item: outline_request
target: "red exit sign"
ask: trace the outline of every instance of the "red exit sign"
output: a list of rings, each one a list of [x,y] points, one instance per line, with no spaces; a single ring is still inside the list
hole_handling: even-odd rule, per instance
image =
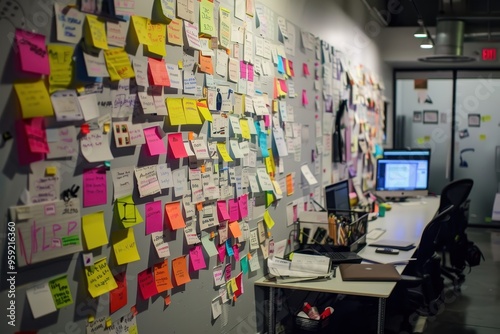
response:
[[[483,48],[482,51],[482,60],[485,61],[495,61],[497,58],[497,49],[495,48]]]

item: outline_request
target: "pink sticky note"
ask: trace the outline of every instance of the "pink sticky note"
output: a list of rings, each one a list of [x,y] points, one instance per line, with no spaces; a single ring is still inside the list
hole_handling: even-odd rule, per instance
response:
[[[234,257],[236,261],[240,261],[239,250],[238,245],[236,244],[234,245],[233,246]]]
[[[218,216],[219,221],[223,221],[231,219],[230,218],[230,216],[227,210],[227,204],[225,200],[222,200],[217,202]]]
[[[244,218],[248,216],[248,196],[249,195],[245,194],[241,196],[240,196],[238,200],[239,209],[241,218]]]
[[[243,79],[247,79],[247,65],[244,61],[240,61],[240,78]]]
[[[308,65],[307,63],[303,63],[303,74],[306,78],[309,74],[310,76],[310,74],[309,70]]]
[[[165,144],[159,133],[158,126],[153,127],[144,129],[144,134],[145,136],[148,149],[151,156],[163,154],[166,154],[166,149]]]
[[[294,77],[295,73],[294,75],[293,62],[290,60],[288,60],[289,67],[290,71],[292,77]]]
[[[278,79],[280,86],[281,90],[286,93],[288,92],[288,90],[287,85],[285,80],[279,79]]]
[[[308,99],[307,92],[304,88],[302,91],[302,104],[303,106],[307,106],[309,103]]]
[[[158,293],[157,290],[155,281],[151,268],[148,268],[138,274],[138,283],[142,298],[147,299],[153,296]]]
[[[28,142],[28,145],[32,153],[49,153],[49,147],[47,141],[46,133],[45,129],[44,118],[40,117],[24,120],[25,127],[25,131]]]
[[[48,75],[50,72],[49,59],[45,42],[45,35],[34,33],[20,29],[16,29],[15,37],[20,58],[21,69],[26,72]]]
[[[264,115],[264,124],[266,127],[270,127],[271,124],[271,120],[270,115]]]
[[[153,202],[146,203],[145,208],[145,212],[146,218],[145,222],[146,228],[146,236],[154,232],[158,232],[163,230],[162,204],[161,200]]]
[[[98,168],[85,169],[83,175],[83,207],[89,207],[94,206],[103,205],[107,203],[107,190],[106,171],[106,167],[96,167]]]
[[[247,71],[248,81],[253,82],[254,80],[254,66],[252,64],[248,64],[247,67]]]
[[[190,260],[191,268],[195,271],[206,268],[206,265],[202,250],[201,245],[196,246],[190,250],[189,256]]]
[[[37,161],[44,160],[46,155],[43,153],[33,153],[29,147],[28,140],[25,129],[25,122],[22,120],[17,120],[15,124],[16,132],[16,139],[18,154],[19,163],[22,165],[27,165]]]
[[[169,133],[168,136],[169,150],[173,157],[178,159],[187,157],[188,156],[182,139],[182,134],[180,133]]]
[[[226,254],[226,247],[224,242],[223,244],[221,244],[217,245],[218,254],[219,262],[224,262],[224,261]]]
[[[231,265],[229,262],[225,267],[225,277],[226,281],[229,281],[231,278]]]
[[[163,59],[148,58],[148,59],[150,82],[152,85],[161,86],[170,86],[170,81],[168,72],[165,63]]]
[[[229,211],[230,221],[235,221],[239,220],[239,214],[238,201],[235,199],[231,199],[228,201],[229,207]]]

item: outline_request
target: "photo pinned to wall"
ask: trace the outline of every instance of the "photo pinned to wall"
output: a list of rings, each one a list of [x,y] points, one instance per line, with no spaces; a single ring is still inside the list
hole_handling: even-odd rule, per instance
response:
[[[459,138],[462,139],[469,137],[469,134],[468,129],[462,129],[464,130],[460,130],[459,133]]]
[[[468,114],[468,126],[471,127],[480,127],[481,123],[481,115],[479,114]]]
[[[428,83],[427,79],[415,79],[414,82],[414,89],[416,90],[420,89],[421,90],[427,90],[428,88]]]
[[[413,114],[413,123],[422,123],[422,111],[414,111]]]
[[[438,120],[439,112],[436,110],[424,110],[423,113],[423,123],[426,124],[438,124]]]

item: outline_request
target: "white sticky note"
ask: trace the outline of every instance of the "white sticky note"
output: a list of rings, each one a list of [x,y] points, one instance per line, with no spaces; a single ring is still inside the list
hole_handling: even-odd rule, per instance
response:
[[[301,166],[301,170],[302,174],[310,186],[318,183],[317,179],[315,177],[310,170],[307,164],[305,164]]]
[[[78,97],[79,104],[85,120],[86,121],[99,117],[99,111],[97,103],[97,95],[95,94],[89,94],[87,95],[83,95]]]
[[[32,311],[33,317],[36,319],[40,317],[51,313],[57,310],[50,290],[48,282],[37,285],[29,290],[28,289],[26,293],[30,307]]]

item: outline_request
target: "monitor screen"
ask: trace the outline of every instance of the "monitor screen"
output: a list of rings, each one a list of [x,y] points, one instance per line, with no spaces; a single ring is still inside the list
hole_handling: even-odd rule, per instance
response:
[[[426,149],[420,149],[416,150],[389,150],[384,153],[384,158],[377,160],[377,166],[376,189],[378,195],[387,198],[401,198],[419,196],[426,196],[428,191],[430,160],[430,150]]]
[[[326,209],[329,211],[337,209],[344,211],[350,211],[350,204],[349,189],[348,180],[344,180],[327,186],[325,188],[325,199]]]

